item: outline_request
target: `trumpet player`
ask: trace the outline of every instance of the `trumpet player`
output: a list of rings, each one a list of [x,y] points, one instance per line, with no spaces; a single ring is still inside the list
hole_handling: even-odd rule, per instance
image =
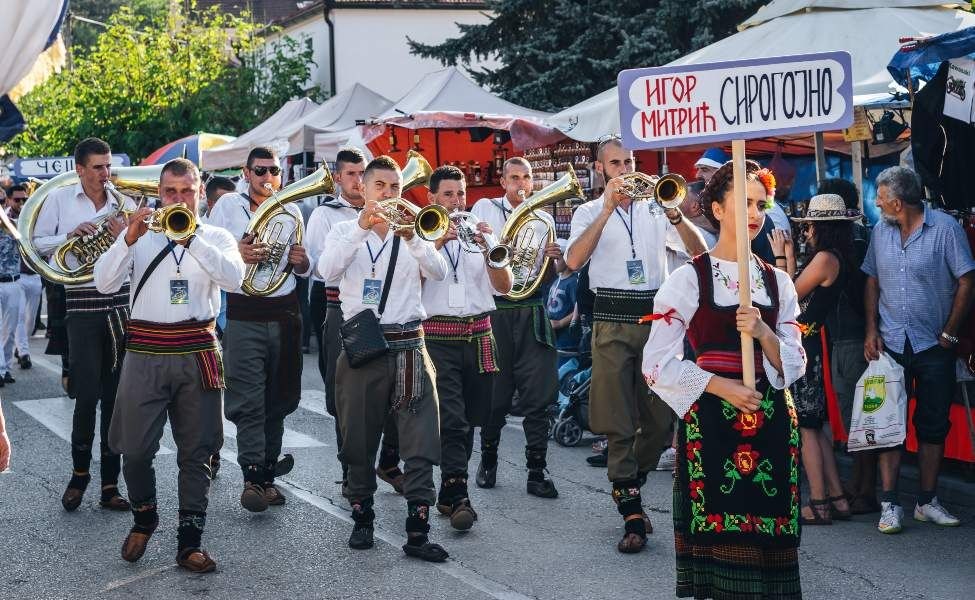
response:
[[[343,439],[340,460],[348,465],[348,480],[342,491],[352,508],[353,529],[348,542],[352,549],[368,549],[374,545],[374,494],[377,488],[375,461],[387,415],[395,418],[399,433],[399,448],[405,463],[404,494],[409,514],[406,520],[407,543],[402,550],[409,556],[442,563],[449,555],[440,545],[429,541],[429,509],[436,499],[432,468],[440,459],[438,400],[432,364],[425,348],[421,321],[427,317],[421,299],[421,279],[441,281],[448,275],[447,261],[434,244],[415,235],[412,224],[388,223],[378,202],[400,197],[403,176],[397,164],[387,156],[379,156],[365,167],[362,188],[366,204],[356,220],[340,222],[331,229],[316,268],[319,276],[327,281],[338,279],[343,318],[343,350],[336,362],[336,407]],[[385,348],[364,355],[361,348],[375,349],[378,343]],[[369,330],[373,335],[356,333]]]
[[[135,283],[127,341],[127,356],[122,369],[109,440],[112,447],[123,456],[124,474],[135,521],[120,550],[123,559],[132,563],[140,559],[158,524],[157,498],[153,463],[168,415],[177,449],[179,514],[177,532],[177,564],[193,573],[213,571],[216,562],[201,548],[209,491],[208,459],[222,441],[221,390],[224,386],[219,346],[215,334],[215,319],[220,306],[220,289],[238,289],[244,270],[235,239],[225,230],[204,223],[180,241],[170,241],[164,233],[150,232],[146,220],[154,211],[140,207],[121,236],[96,262],[93,274],[98,291],[109,294],[119,289],[131,276]],[[173,159],[164,166],[160,175],[160,198],[163,208],[183,202],[195,215],[202,181],[196,165],[185,159]]]
[[[510,301],[499,294],[495,297],[496,309],[491,315],[492,327],[497,344],[499,372],[495,379],[491,416],[481,431],[481,458],[476,477],[476,484],[483,488],[494,488],[496,481],[500,436],[517,390],[520,410],[524,417],[523,425],[526,441],[527,493],[544,498],[556,498],[558,493],[554,483],[545,475],[549,427],[548,410],[555,400],[558,386],[555,338],[544,305],[544,286],[539,286],[539,291],[533,297],[517,302]],[[497,232],[502,231],[509,215],[533,191],[532,172],[529,162],[521,157],[507,159],[503,166],[501,182],[506,194],[499,199],[480,199],[472,209],[473,214]],[[554,219],[546,211],[538,211],[538,215],[547,225],[538,224],[532,228],[535,236],[548,236],[548,227],[555,228]],[[556,272],[563,269],[561,248],[555,242],[544,246],[544,254],[556,261]],[[550,270],[545,277],[555,275]]]
[[[227,386],[225,396],[225,416],[237,426],[238,462],[243,472],[244,484],[239,503],[248,511],[261,512],[272,506],[285,505],[286,498],[274,484],[275,476],[287,473],[293,465],[293,458],[287,454],[280,460],[285,417],[296,410],[299,402],[302,367],[301,338],[302,324],[294,276],[308,277],[311,271],[309,259],[302,245],[292,244],[286,258],[294,270],[281,287],[267,297],[248,296],[239,289],[227,294],[227,323],[223,339]],[[249,188],[245,193],[226,193],[214,207],[208,222],[212,225],[225,228],[238,240],[239,252],[245,264],[252,265],[266,261],[270,253],[269,245],[245,234],[254,212],[281,187],[281,170],[276,153],[271,148],[255,147],[250,151],[243,172]],[[296,222],[302,219],[300,211],[294,203],[283,205]]]
[[[652,528],[642,506],[640,491],[648,471],[655,469],[662,448],[670,441],[671,411],[663,402],[651,395],[641,371],[643,349],[649,335],[650,323],[643,323],[640,318],[651,311],[654,293],[667,275],[666,251],[668,244],[687,251],[693,256],[706,251],[703,240],[694,226],[676,209],[668,209],[665,215],[645,201],[633,201],[621,192],[621,175],[634,171],[633,154],[624,149],[619,139],[613,138],[601,143],[597,149],[595,168],[608,181],[602,197],[579,207],[573,216],[566,258],[567,267],[577,271],[589,262],[589,286],[595,295],[592,341],[592,382],[590,390],[590,423],[593,431],[608,437],[608,476],[612,484],[612,496],[624,521],[625,534],[617,547],[620,552],[629,553],[641,551]]]
[[[468,496],[468,463],[472,453],[474,427],[485,425],[490,416],[494,378],[498,371],[495,340],[492,331],[490,313],[496,308],[493,295],[508,293],[512,284],[512,273],[506,266],[489,263],[485,255],[465,247],[458,239],[457,224],[452,221],[448,233],[435,242],[437,249],[448,261],[448,276],[443,280],[426,279],[423,284],[423,304],[428,316],[423,325],[427,349],[435,368],[439,403],[441,454],[441,482],[437,502],[437,511],[450,517],[451,527],[460,530],[469,529],[478,517]],[[463,173],[454,166],[440,166],[430,176],[428,202],[442,206],[452,213],[466,210],[466,184]],[[484,245],[483,234],[492,232],[488,223],[476,223],[474,244]]]
[[[109,448],[108,438],[124,350],[122,342],[129,313],[129,284],[124,282],[110,294],[100,293],[93,283],[65,285],[68,349],[69,393],[75,400],[71,438],[72,474],[61,500],[64,510],[73,511],[79,507],[91,478],[89,473],[96,420],[96,409],[101,402],[100,447],[101,492],[100,507],[127,512],[129,505],[119,492],[120,457]],[[112,159],[110,145],[97,138],[86,138],[75,147],[74,157],[78,183],[52,192],[41,207],[35,225],[32,243],[41,255],[47,257],[68,240],[107,231],[115,238],[125,229],[124,217],[111,217],[99,227],[94,223],[100,218],[118,213],[119,209],[135,210],[135,203],[127,197],[109,193],[106,188],[111,176]],[[74,256],[68,254],[69,267],[75,267]]]

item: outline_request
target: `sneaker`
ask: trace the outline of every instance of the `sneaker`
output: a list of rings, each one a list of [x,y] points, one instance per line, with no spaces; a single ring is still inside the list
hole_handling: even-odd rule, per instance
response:
[[[914,517],[915,521],[932,522],[940,526],[953,527],[960,525],[960,520],[948,512],[938,501],[937,496],[928,503],[923,505],[916,505],[914,511]]]
[[[888,534],[894,534],[902,531],[902,522],[904,517],[903,508],[899,505],[888,502],[881,502],[881,516],[878,525],[878,529],[881,533]]]
[[[672,447],[666,449],[660,456],[656,469],[658,471],[673,471],[676,467],[676,450]]]

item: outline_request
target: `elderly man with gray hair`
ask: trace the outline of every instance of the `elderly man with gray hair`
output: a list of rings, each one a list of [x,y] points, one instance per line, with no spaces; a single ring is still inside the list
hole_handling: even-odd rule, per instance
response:
[[[876,204],[883,217],[874,230],[862,269],[868,276],[865,292],[866,325],[865,358],[875,360],[884,350],[905,369],[905,381],[915,383],[916,408],[912,418],[919,444],[920,487],[914,514],[915,520],[933,522],[942,526],[957,526],[959,521],[940,505],[935,494],[946,437],[950,427],[949,408],[956,389],[955,347],[958,343],[957,333],[969,311],[975,277],[975,264],[963,228],[950,216],[923,203],[921,182],[914,172],[902,167],[890,167],[878,175]],[[903,510],[898,502],[897,485],[901,448],[882,450],[878,456],[882,485],[881,503],[882,513],[877,528],[883,533],[896,533],[902,530]]]

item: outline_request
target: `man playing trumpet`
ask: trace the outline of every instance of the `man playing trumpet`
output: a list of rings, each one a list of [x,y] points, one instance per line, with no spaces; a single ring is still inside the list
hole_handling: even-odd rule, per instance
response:
[[[442,280],[426,279],[423,285],[423,304],[429,317],[423,323],[427,349],[435,367],[439,401],[441,440],[441,485],[437,503],[438,511],[449,516],[452,527],[459,530],[470,529],[477,517],[470,501],[468,487],[468,463],[472,453],[474,427],[485,425],[490,415],[494,377],[498,371],[495,340],[492,331],[490,313],[496,308],[493,295],[507,293],[512,287],[511,269],[501,265],[490,266],[484,254],[467,250],[458,239],[457,225],[452,221],[448,233],[436,241],[436,248],[449,262],[448,276]],[[454,166],[441,166],[433,172],[429,182],[428,203],[441,206],[452,212],[466,210],[466,184],[463,173]],[[484,245],[483,234],[492,232],[487,223],[478,223],[475,243]]]

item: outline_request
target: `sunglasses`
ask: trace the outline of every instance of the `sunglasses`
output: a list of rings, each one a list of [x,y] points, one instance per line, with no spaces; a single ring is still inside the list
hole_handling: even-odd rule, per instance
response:
[[[249,169],[255,174],[260,177],[263,176],[269,172],[273,176],[278,176],[281,172],[281,168],[277,166],[265,167],[267,166],[258,166]]]
[[[13,201],[21,204],[26,202],[27,198],[12,198]]]

